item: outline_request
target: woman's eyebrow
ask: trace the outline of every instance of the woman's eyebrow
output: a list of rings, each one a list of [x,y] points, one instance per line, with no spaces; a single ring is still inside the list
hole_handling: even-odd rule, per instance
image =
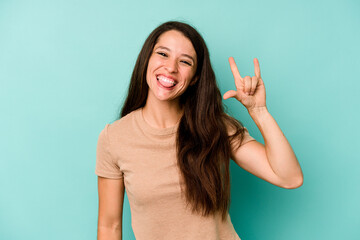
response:
[[[184,53],[180,55],[190,58],[193,62],[195,62],[194,58],[191,56],[187,54]],[[163,46],[160,46],[155,49],[157,49],[161,48],[166,50],[170,52],[172,51],[168,48]]]

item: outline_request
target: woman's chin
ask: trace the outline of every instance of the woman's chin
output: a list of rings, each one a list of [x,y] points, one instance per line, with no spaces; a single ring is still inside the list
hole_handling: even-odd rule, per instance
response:
[[[170,101],[174,99],[174,94],[173,94],[169,91],[163,91],[160,89],[158,89],[157,93],[154,94],[154,95],[158,100],[165,101]]]
[[[156,101],[163,101],[174,102],[178,102],[175,100],[179,98],[179,92],[171,91],[160,89],[159,88],[154,91],[150,90],[149,93],[148,99],[150,98]]]
[[[173,96],[168,94],[156,94],[155,96],[158,101],[165,101],[172,102],[177,98]]]
[[[168,96],[159,96],[156,98],[160,101],[167,101],[172,102],[174,99]]]

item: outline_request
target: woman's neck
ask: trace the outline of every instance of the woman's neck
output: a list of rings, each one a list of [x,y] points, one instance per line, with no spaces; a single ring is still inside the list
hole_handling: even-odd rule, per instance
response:
[[[181,118],[183,111],[180,106],[178,100],[171,101],[167,101],[151,100],[151,98],[148,98],[146,103],[142,111],[143,117],[146,122],[151,126],[155,128],[166,128],[174,126],[178,123]]]

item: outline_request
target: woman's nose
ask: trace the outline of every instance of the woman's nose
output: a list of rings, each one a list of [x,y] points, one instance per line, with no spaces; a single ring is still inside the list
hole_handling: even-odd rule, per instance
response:
[[[166,70],[170,72],[177,72],[177,62],[174,60],[169,59],[166,63],[165,66]]]

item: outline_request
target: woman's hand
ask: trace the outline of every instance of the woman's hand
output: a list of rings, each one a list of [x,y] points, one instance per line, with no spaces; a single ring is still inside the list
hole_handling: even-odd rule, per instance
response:
[[[246,75],[243,79],[239,72],[233,57],[230,57],[229,60],[230,66],[234,79],[236,87],[236,91],[232,90],[227,91],[223,96],[224,100],[233,97],[239,101],[247,108],[248,112],[255,111],[259,109],[266,108],[266,96],[264,84],[262,78],[261,78],[259,62],[257,58],[254,58],[254,62],[255,76],[251,77]]]

